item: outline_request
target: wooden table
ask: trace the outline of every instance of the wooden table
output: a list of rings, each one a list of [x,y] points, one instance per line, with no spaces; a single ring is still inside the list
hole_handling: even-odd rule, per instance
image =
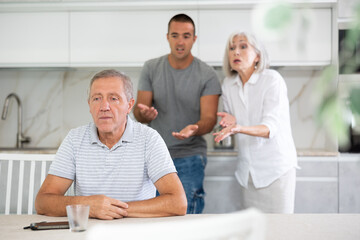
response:
[[[360,214],[294,214],[290,215],[278,214],[265,214],[266,224],[266,240],[346,240],[360,240]],[[0,240],[25,240],[29,239],[42,240],[70,240],[75,239],[79,240],[86,239],[86,235],[88,231],[77,233],[69,232],[69,229],[57,230],[53,230],[33,231],[29,229],[24,230],[23,227],[28,225],[32,222],[51,221],[67,221],[67,217],[50,217],[38,215],[0,215]],[[174,221],[195,218],[205,218],[211,215],[203,214],[201,215],[189,215],[178,217],[154,218],[128,218],[108,221],[93,219],[89,219],[88,228],[89,229],[98,224],[111,224],[140,223]]]

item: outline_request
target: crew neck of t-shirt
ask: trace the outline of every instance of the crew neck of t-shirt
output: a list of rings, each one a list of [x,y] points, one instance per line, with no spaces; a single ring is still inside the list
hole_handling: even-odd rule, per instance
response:
[[[171,66],[170,62],[169,61],[167,57],[166,60],[166,61],[171,70],[171,71],[176,72],[181,72],[189,69],[193,66],[195,59],[195,57],[194,57],[190,65],[187,67],[183,69],[177,69]]]

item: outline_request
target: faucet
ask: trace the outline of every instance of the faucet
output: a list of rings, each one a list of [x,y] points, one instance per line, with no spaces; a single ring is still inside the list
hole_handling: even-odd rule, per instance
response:
[[[16,148],[22,148],[24,142],[25,143],[29,143],[31,139],[28,137],[23,136],[22,131],[22,108],[20,99],[15,93],[11,93],[6,97],[3,109],[2,115],[2,119],[5,120],[7,116],[8,107],[11,96],[12,97],[16,99],[18,106],[18,128],[17,137]]]

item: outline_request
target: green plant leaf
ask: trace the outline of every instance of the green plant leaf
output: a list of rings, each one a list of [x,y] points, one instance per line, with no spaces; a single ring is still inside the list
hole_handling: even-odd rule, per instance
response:
[[[264,19],[266,28],[274,30],[280,30],[287,26],[291,21],[293,15],[291,5],[284,3],[278,3],[280,4],[276,4],[267,11]]]
[[[355,88],[351,90],[349,99],[350,101],[350,107],[353,113],[355,113],[359,115],[360,117],[360,88]]]
[[[336,74],[337,73],[336,68],[334,65],[333,65],[326,67],[322,72],[319,81],[318,81],[316,86],[317,94],[319,94],[321,96],[325,97],[332,94],[337,91],[337,87]]]
[[[335,91],[333,93],[324,98],[323,102],[321,104],[318,109],[317,116],[317,120],[320,125],[325,127],[331,135],[338,139],[340,144],[346,144],[348,140],[348,125],[345,120],[344,116],[345,106],[343,106],[342,102],[337,95]]]

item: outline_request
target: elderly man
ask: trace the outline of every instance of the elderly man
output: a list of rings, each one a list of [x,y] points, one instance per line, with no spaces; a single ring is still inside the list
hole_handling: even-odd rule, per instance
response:
[[[131,81],[127,76],[114,70],[105,70],[95,75],[91,81],[88,102],[94,123],[71,130],[61,145],[51,166],[49,172],[36,197],[35,206],[38,214],[43,214],[53,216],[66,216],[66,205],[77,204],[83,204],[90,205],[90,217],[102,219],[115,219],[125,217],[155,217],[175,215],[185,215],[187,206],[186,197],[172,160],[163,140],[156,131],[140,123],[133,121],[128,115],[132,110],[134,103]],[[63,196],[74,180],[75,184],[75,196]],[[157,189],[160,194],[158,197],[154,197]]]

